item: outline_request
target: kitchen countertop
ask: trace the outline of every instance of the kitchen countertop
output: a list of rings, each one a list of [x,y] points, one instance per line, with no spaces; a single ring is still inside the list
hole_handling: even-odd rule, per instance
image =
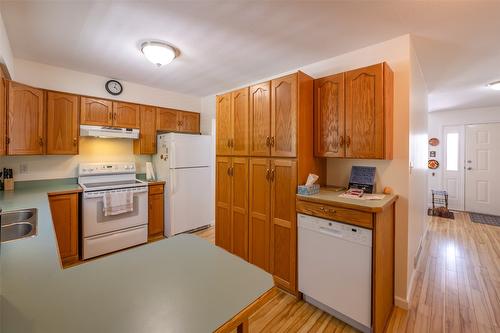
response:
[[[347,208],[374,213],[380,212],[389,206],[398,199],[398,195],[393,194],[385,195],[384,199],[378,200],[364,200],[344,198],[339,196],[346,191],[336,191],[325,188],[321,188],[319,194],[309,195],[301,195],[297,194],[297,200],[333,205],[338,207]]]
[[[0,207],[5,211],[24,208],[38,208],[38,236],[0,244],[1,278],[1,331],[12,333],[49,332],[54,333],[121,332],[179,332],[188,333],[211,332],[249,305],[274,285],[271,275],[202,239],[192,235],[181,235],[136,247],[65,269],[61,268],[50,212],[47,193],[74,191],[80,190],[77,184],[58,184],[22,189],[11,192],[0,192]]]

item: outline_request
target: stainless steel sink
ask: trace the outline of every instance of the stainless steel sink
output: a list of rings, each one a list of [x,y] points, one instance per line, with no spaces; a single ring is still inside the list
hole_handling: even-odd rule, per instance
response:
[[[37,232],[37,209],[34,208],[30,209],[25,209],[21,210],[11,211],[4,212],[0,214],[0,222],[1,228],[0,232],[1,236],[1,241],[2,243],[29,237],[36,236]]]

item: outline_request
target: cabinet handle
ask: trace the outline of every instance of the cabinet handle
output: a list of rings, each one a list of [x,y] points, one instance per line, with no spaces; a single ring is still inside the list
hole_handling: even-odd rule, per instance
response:
[[[344,141],[344,137],[342,135],[340,136],[339,145],[341,147],[343,147],[345,143]]]
[[[269,148],[270,144],[270,138],[268,135],[266,138],[266,146],[268,146]]]
[[[6,144],[10,144],[10,137],[6,137]]]
[[[275,171],[273,168],[270,173],[270,179],[272,183],[274,181]]]
[[[117,116],[117,114],[115,113],[113,113],[113,119],[116,120]]]
[[[40,137],[39,140],[39,145],[42,146],[43,146],[44,140],[43,142],[43,138]]]
[[[112,120],[113,120],[113,113],[111,112],[109,112],[109,119]]]
[[[346,146],[349,147],[351,143],[351,139],[350,136],[347,136],[346,142]]]
[[[234,139],[230,139],[230,145],[233,149],[234,147]]]
[[[76,146],[77,144],[77,138],[73,138],[73,145]]]
[[[266,172],[266,180],[269,181],[270,181],[270,169],[267,169]]]
[[[231,141],[229,138],[227,141],[227,147],[231,147]]]
[[[228,167],[227,171],[227,175],[230,176],[231,176],[231,167]]]
[[[335,213],[335,210],[323,207],[322,205],[319,209],[324,212],[331,213]]]
[[[270,140],[270,146],[273,147],[274,147],[275,141],[275,139],[273,135]]]
[[[230,167],[230,176],[234,176],[234,167]]]

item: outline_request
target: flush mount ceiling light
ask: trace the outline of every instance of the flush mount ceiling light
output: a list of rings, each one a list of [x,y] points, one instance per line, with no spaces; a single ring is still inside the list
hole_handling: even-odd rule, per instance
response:
[[[488,87],[494,90],[500,91],[500,81],[494,81],[496,82],[492,82],[488,84]]]
[[[169,45],[165,43],[152,41],[147,41],[149,42],[144,42],[141,46],[141,50],[145,57],[151,62],[159,67],[170,63],[176,56],[176,52],[174,48]]]

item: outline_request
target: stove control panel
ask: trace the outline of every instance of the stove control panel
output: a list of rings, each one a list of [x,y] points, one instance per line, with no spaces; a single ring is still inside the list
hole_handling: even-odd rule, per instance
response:
[[[112,174],[136,174],[136,167],[134,162],[113,162],[111,163],[83,163],[79,165],[79,176],[99,175]]]

